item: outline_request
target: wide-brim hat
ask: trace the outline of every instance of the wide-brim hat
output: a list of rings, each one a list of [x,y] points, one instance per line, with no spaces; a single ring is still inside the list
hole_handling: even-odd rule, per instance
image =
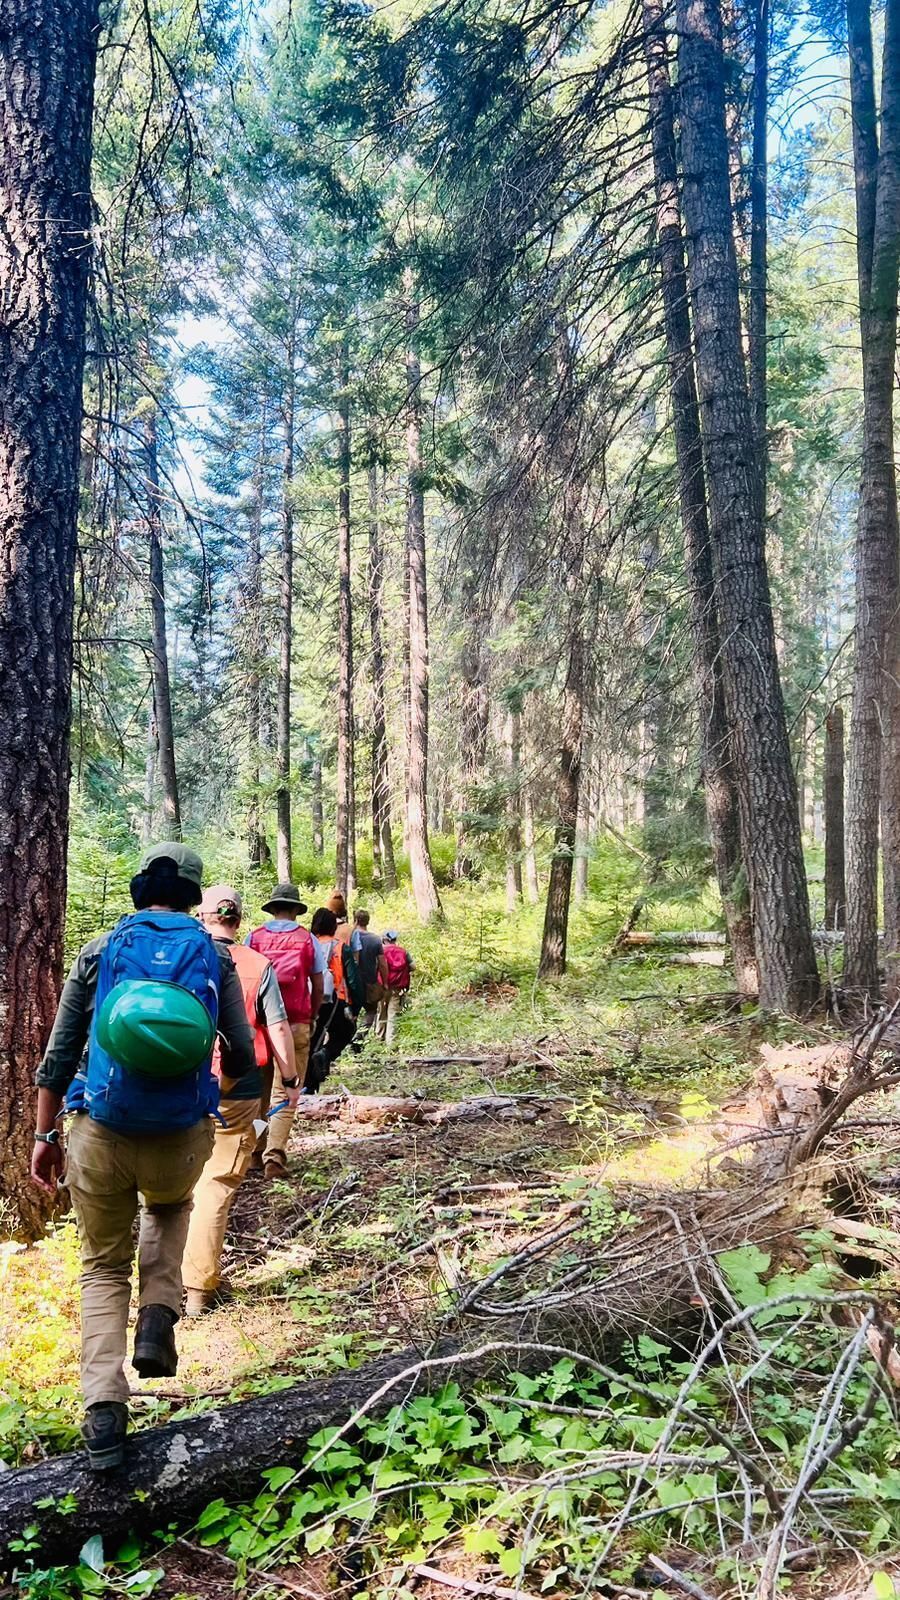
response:
[[[298,889],[294,884],[282,882],[276,885],[267,902],[264,903],[262,909],[266,912],[274,911],[283,906],[288,906],[300,913],[306,913],[309,907],[301,900]]]

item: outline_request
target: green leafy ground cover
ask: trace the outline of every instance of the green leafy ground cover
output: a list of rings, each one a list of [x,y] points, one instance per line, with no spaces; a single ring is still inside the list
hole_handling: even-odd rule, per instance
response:
[[[609,960],[605,953],[639,891],[639,862],[609,849],[592,863],[591,896],[573,915],[570,972],[557,985],[534,985],[541,917],[530,907],[508,917],[501,895],[485,888],[445,889],[446,926],[418,931],[406,892],[371,904],[377,925],[399,927],[417,957],[416,991],[392,1057],[371,1041],[359,1063],[342,1064],[335,1078],[355,1093],[410,1091],[446,1100],[503,1090],[558,1100],[552,1119],[535,1125],[457,1125],[452,1135],[410,1129],[385,1142],[333,1132],[303,1136],[290,1181],[269,1187],[247,1183],[238,1198],[228,1264],[237,1299],[199,1326],[182,1324],[180,1379],[135,1399],[137,1428],[349,1366],[437,1331],[461,1279],[476,1277],[544,1230],[555,1208],[580,1201],[597,1242],[639,1219],[619,1198],[619,1185],[662,1187],[703,1181],[712,1109],[749,1076],[760,1039],[800,1040],[797,1025],[763,1029],[757,1017],[714,1003],[729,979],[717,970],[668,967],[655,952]],[[716,1595],[746,1593],[760,1560],[759,1537],[772,1510],[703,1420],[707,1419],[787,1490],[803,1467],[848,1330],[807,1300],[829,1285],[828,1252],[815,1237],[789,1269],[750,1245],[720,1263],[736,1307],[764,1306],[695,1377],[669,1459],[647,1469],[645,1456],[665,1431],[692,1357],[644,1333],[629,1341],[612,1373],[564,1356],[541,1378],[514,1373],[465,1397],[454,1383],[338,1437],[321,1436],[300,1459],[268,1473],[254,1501],[210,1504],[194,1528],[144,1529],[119,1550],[91,1541],[75,1567],[46,1569],[36,1536],[23,1542],[14,1589],[37,1600],[65,1600],[83,1593],[197,1595],[265,1589],[267,1572],[366,1600],[406,1600],[422,1562],[536,1595],[605,1592],[671,1593],[647,1558],[665,1552]],[[71,1222],[63,1219],[34,1250],[0,1246],[0,1459],[13,1466],[70,1448],[77,1438],[77,1247]],[[823,1560],[782,1580],[799,1593],[825,1594],[834,1560],[851,1547],[884,1565],[880,1593],[893,1592],[888,1555],[900,1548],[900,1442],[889,1408],[879,1402],[856,1443],[816,1480]],[[107,852],[107,865],[75,861],[72,920],[85,938],[117,910],[130,864]],[[663,889],[645,909],[642,927],[716,926],[713,897],[687,882]],[[860,1365],[841,1400],[850,1411],[864,1404],[872,1374]],[[486,1056],[483,1062],[415,1064],[415,1057]],[[199,1574],[178,1568],[185,1548],[201,1553]],[[413,1254],[431,1236],[439,1242],[425,1257]],[[483,1185],[506,1185],[485,1199]]]

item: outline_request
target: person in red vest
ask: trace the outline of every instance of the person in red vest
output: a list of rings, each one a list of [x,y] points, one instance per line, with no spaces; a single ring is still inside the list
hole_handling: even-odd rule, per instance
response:
[[[237,1080],[226,1080],[222,1085],[212,1153],[196,1186],[182,1265],[182,1276],[186,1292],[185,1315],[196,1317],[228,1299],[229,1290],[221,1281],[221,1258],[229,1213],[236,1193],[251,1162],[257,1141],[265,1074],[271,1083],[270,1061],[276,1063],[285,1097],[292,1106],[298,1102],[302,1085],[296,1070],[293,1037],[275,971],[268,958],[236,940],[243,910],[241,896],[232,886],[221,884],[206,889],[200,902],[199,916],[220,950],[225,949],[237,972],[248,1020],[254,1038],[255,1069]],[[212,1066],[221,1079],[218,1044]]]
[[[390,929],[383,934],[383,955],[387,970],[387,994],[381,1002],[375,1032],[389,1049],[393,1042],[397,1018],[409,991],[414,963],[410,955],[398,941],[398,934]]]
[[[302,1088],[307,1069],[312,1031],[323,999],[326,959],[319,945],[297,919],[308,910],[294,884],[278,883],[262,910],[271,914],[270,920],[247,936],[247,945],[270,961],[277,977],[293,1038],[297,1073]],[[268,1179],[286,1174],[286,1148],[295,1117],[295,1106],[289,1105],[270,1116],[265,1155],[265,1174]],[[284,1084],[276,1062],[270,1103],[275,1107],[285,1100]],[[268,1108],[264,1095],[264,1113]]]

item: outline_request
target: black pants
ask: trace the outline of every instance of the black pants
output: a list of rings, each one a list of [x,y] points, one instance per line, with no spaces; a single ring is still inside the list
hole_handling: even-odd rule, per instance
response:
[[[317,1052],[324,1053],[329,1066],[337,1059],[355,1035],[357,1026],[355,1019],[347,1016],[346,1004],[336,996],[332,999],[326,1000],[319,1011],[312,1037],[310,1052],[310,1068],[308,1078],[314,1077],[313,1058]],[[320,1083],[305,1089],[307,1093],[317,1093]]]

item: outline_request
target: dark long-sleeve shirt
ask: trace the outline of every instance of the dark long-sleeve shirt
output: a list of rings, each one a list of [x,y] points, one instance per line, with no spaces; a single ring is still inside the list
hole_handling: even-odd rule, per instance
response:
[[[64,987],[48,1044],[36,1075],[37,1085],[65,1095],[82,1061],[93,1019],[100,956],[111,934],[107,933],[87,943],[75,958]],[[217,1027],[220,1038],[223,1077],[237,1079],[256,1071],[253,1038],[238,977],[226,945],[216,941],[220,970],[219,1002]]]

